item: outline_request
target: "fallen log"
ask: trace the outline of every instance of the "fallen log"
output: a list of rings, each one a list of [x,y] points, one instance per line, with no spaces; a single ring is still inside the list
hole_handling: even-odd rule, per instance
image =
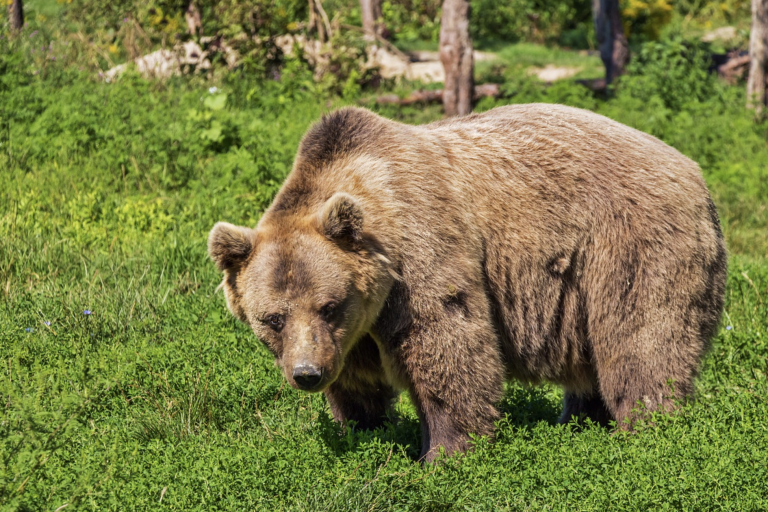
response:
[[[420,90],[412,92],[406,97],[402,98],[395,94],[387,94],[376,97],[375,102],[379,104],[397,105],[404,106],[419,103],[433,103],[442,102],[443,96],[443,89],[436,90]],[[499,84],[491,83],[486,83],[474,87],[473,96],[473,100],[476,101],[482,98],[487,97],[497,98],[501,95]]]
[[[750,61],[749,53],[745,52],[738,52],[734,51],[728,53],[723,56],[717,55],[712,56],[713,62],[715,63],[717,74],[731,85],[735,84],[748,73]]]
[[[607,86],[605,78],[600,78],[596,79],[580,79],[575,81],[576,83],[584,86],[588,88],[595,93],[599,93],[603,94],[607,91]]]

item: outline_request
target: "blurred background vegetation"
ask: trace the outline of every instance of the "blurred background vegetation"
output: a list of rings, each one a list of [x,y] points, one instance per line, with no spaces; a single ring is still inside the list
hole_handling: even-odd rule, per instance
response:
[[[27,0],[28,24],[43,32],[40,39],[70,46],[64,56],[92,70],[105,70],[115,64],[141,56],[163,45],[169,45],[192,38],[205,40],[214,46],[224,40],[241,54],[238,68],[267,77],[272,65],[279,65],[283,56],[275,47],[274,38],[308,31],[308,2],[304,0],[196,0],[202,30],[191,36],[184,16],[190,4],[187,0],[138,1],[133,0]],[[590,0],[512,0],[501,2],[490,0],[472,0],[470,32],[478,47],[492,49],[503,43],[527,42],[580,50],[594,50],[596,45]],[[624,27],[634,50],[646,42],[678,36],[694,38],[720,26],[734,26],[735,35],[726,40],[730,49],[746,49],[750,15],[749,0],[708,1],[704,0],[623,0],[620,4]],[[441,0],[391,0],[382,2],[383,23],[391,40],[401,49],[437,48],[441,8]],[[333,26],[361,26],[360,3],[356,0],[324,0],[323,5]],[[354,45],[355,38],[340,28],[333,33],[345,44]]]

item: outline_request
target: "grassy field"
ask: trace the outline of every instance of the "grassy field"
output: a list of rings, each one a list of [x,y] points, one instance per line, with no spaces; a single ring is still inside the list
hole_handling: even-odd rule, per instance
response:
[[[342,430],[333,423],[325,399],[286,387],[267,350],[226,311],[217,273],[206,255],[206,234],[217,220],[254,225],[289,170],[301,134],[327,109],[364,98],[316,98],[307,70],[290,63],[279,82],[253,83],[238,78],[214,84],[196,80],[149,83],[131,75],[109,85],[75,73],[37,74],[5,47],[0,50],[0,200],[0,506],[9,510],[138,510],[163,508],[181,510],[763,510],[768,508],[768,199],[768,127],[742,110],[743,93],[700,75],[695,63],[674,61],[662,47],[610,100],[596,98],[584,88],[566,82],[547,87],[509,67],[495,71],[508,96],[503,101],[482,101],[479,110],[510,102],[549,101],[592,109],[660,137],[700,163],[721,214],[730,249],[730,268],[725,315],[697,384],[696,400],[630,435],[592,426],[581,429],[556,424],[562,396],[557,388],[507,385],[495,443],[480,438],[473,453],[431,467],[415,462],[421,444],[416,414],[404,395],[386,428],[374,431]],[[439,118],[439,108],[386,108],[380,113],[409,123]],[[500,54],[524,63],[543,64],[542,53],[510,48]],[[668,90],[654,72],[693,77]]]

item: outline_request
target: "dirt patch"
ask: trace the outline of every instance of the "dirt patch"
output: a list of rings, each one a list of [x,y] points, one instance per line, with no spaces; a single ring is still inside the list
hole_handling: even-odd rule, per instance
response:
[[[541,80],[548,83],[563,79],[569,78],[574,76],[583,69],[579,67],[557,66],[549,64],[542,68],[529,68],[528,74],[537,76]]]
[[[385,48],[373,46],[368,48],[368,64],[372,67],[378,67],[383,78],[394,78],[402,76],[409,80],[416,81],[421,81],[425,83],[443,82],[445,77],[443,66],[439,58],[439,52],[431,51],[416,51],[405,54],[397,54]],[[492,60],[496,58],[495,54],[475,51],[474,56],[475,61],[481,61]]]
[[[726,27],[721,27],[706,33],[700,38],[703,42],[726,41],[730,41],[737,38],[738,34],[737,29],[732,26],[724,26]]]

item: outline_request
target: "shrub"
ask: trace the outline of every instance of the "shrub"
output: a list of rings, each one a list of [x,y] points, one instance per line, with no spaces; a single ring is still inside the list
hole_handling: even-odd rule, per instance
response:
[[[709,54],[703,44],[695,41],[685,41],[677,39],[663,42],[649,42],[643,45],[627,67],[627,75],[621,78],[619,88],[622,93],[645,102],[660,101],[665,107],[678,112],[688,103],[705,101],[718,93],[716,78],[708,72],[709,62]]]
[[[563,35],[572,36],[574,29],[591,31],[591,3],[587,0],[568,0],[561,2],[552,2],[545,0],[515,0],[500,3],[493,0],[472,0],[471,5],[471,26],[472,36],[480,40],[487,39],[499,39],[509,41],[523,40],[542,43],[558,42]]]
[[[622,18],[626,34],[629,38],[649,40],[655,40],[659,39],[661,30],[672,20],[673,8],[669,0],[626,0],[622,6]]]

